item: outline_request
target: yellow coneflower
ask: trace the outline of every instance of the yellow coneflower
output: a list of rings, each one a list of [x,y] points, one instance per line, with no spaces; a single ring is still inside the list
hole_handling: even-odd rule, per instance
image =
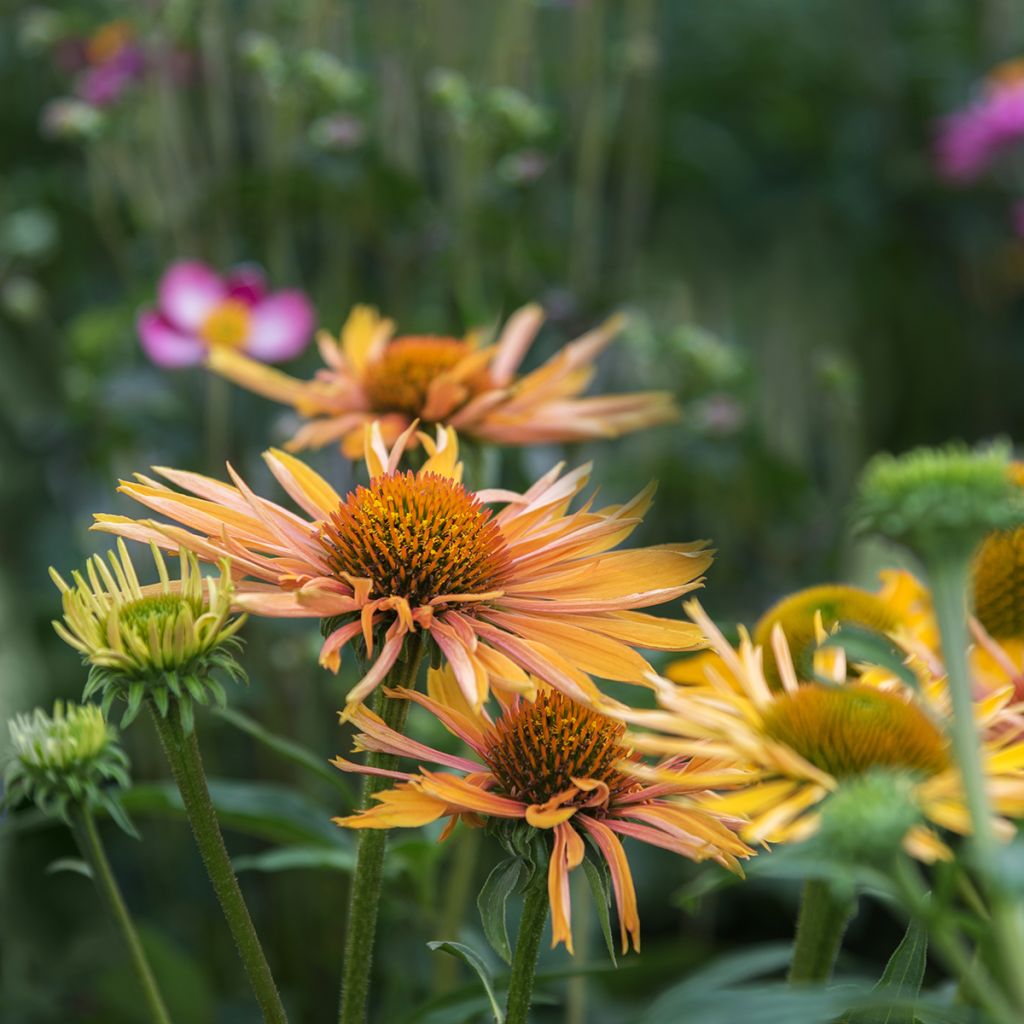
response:
[[[231,618],[232,590],[229,558],[219,560],[220,578],[202,576],[196,556],[187,551],[179,552],[180,578],[171,579],[162,554],[154,543],[150,546],[160,582],[142,587],[123,540],[118,540],[117,553],[109,552],[107,561],[97,554],[87,561],[84,575],[75,570],[70,585],[51,567],[51,576],[62,593],[63,619],[52,623],[60,638],[80,653],[91,668],[84,698],[100,693],[105,714],[116,695],[124,698],[128,705],[121,725],[126,725],[136,716],[145,697],[151,697],[160,713],[166,716],[171,695],[178,700],[187,732],[192,719],[191,700],[207,703],[211,695],[221,705],[225,700],[223,689],[211,672],[223,671],[233,678],[245,678],[231,655],[238,645],[236,635],[245,617]]]
[[[207,560],[231,556],[236,582],[235,604],[258,615],[325,619],[328,633],[319,658],[325,667],[337,672],[343,647],[359,638],[371,666],[347,696],[349,709],[366,699],[399,659],[407,636],[427,635],[451,664],[466,698],[481,706],[491,681],[504,689],[531,692],[530,672],[578,700],[597,703],[603,699],[587,674],[628,682],[643,680],[652,668],[634,647],[682,651],[702,644],[695,626],[638,612],[699,587],[712,556],[702,542],[612,552],[639,524],[653,494],[650,488],[625,505],[569,511],[571,501],[586,484],[589,466],[564,474],[558,465],[521,495],[503,491],[472,492],[462,484],[456,433],[439,429],[436,439],[420,434],[429,457],[418,472],[399,472],[398,464],[413,431],[407,430],[389,453],[377,426],[367,429],[365,454],[370,483],[342,496],[302,461],[274,449],[264,455],[271,471],[308,519],[258,496],[232,471],[235,487],[196,474],[163,468],[156,471],[192,494],[182,493],[143,476],[119,489],[134,499],[186,527],[117,516],[97,516],[97,529],[196,553]]]
[[[351,829],[416,827],[447,817],[446,836],[460,819],[470,826],[501,823],[510,828],[527,827],[551,836],[548,880],[553,946],[563,943],[573,952],[568,873],[582,864],[588,837],[608,866],[617,905],[623,951],[640,948],[639,920],[632,877],[621,839],[627,836],[696,860],[712,859],[740,874],[739,860],[752,853],[714,812],[685,801],[722,780],[723,773],[700,762],[674,758],[661,766],[674,774],[672,782],[644,785],[623,770],[623,763],[637,759],[625,740],[625,726],[543,685],[532,702],[517,696],[505,704],[496,720],[466,701],[449,671],[430,671],[427,695],[409,690],[388,691],[392,696],[418,702],[472,749],[475,760],[428,748],[394,731],[365,707],[356,710],[357,750],[388,753],[420,762],[418,771],[387,773],[400,781],[396,787],[375,794],[376,807],[334,821]],[[333,762],[344,771],[374,771],[339,757]],[[421,766],[425,761],[451,770],[444,773]]]
[[[772,689],[762,668],[762,652],[744,636],[738,650],[733,649],[697,602],[689,601],[686,608],[730,673],[728,681],[712,670],[706,690],[680,689],[667,681],[658,689],[662,712],[636,714],[637,721],[657,731],[635,737],[637,748],[651,752],[701,755],[746,766],[751,780],[732,793],[715,798],[710,805],[721,812],[742,815],[749,820],[739,833],[750,842],[784,842],[805,839],[819,828],[819,804],[843,782],[880,769],[904,773],[914,780],[913,796],[924,818],[936,826],[966,835],[971,824],[964,804],[959,771],[952,761],[945,726],[951,714],[943,678],[933,678],[918,695],[894,679],[878,672],[867,675],[870,682],[846,683],[845,664],[838,660],[835,685],[799,681],[782,629],[776,626],[771,640],[783,687]],[[982,755],[994,806],[998,813],[1016,817],[1024,813],[1024,746],[997,725],[1010,697],[1006,691],[975,707],[979,725],[987,737]],[[932,830],[920,826],[907,833],[907,849],[924,860],[947,856],[948,850]],[[1011,835],[1010,823],[1000,819],[998,826]],[[656,777],[672,780],[670,771]]]
[[[393,337],[394,325],[368,306],[355,306],[337,341],[323,331],[317,339],[324,366],[311,381],[299,380],[222,346],[210,349],[209,368],[244,387],[292,407],[309,421],[287,445],[293,451],[339,442],[345,455],[357,459],[361,453],[364,426],[379,420],[385,442],[391,443],[414,421],[451,426],[466,436],[508,446],[612,437],[676,419],[678,414],[668,391],[581,397],[593,375],[593,362],[619,331],[624,320],[618,316],[569,344],[537,369],[524,375],[516,374],[545,317],[538,306],[530,305],[514,313],[494,344],[481,347],[476,332],[465,338],[417,335]]]

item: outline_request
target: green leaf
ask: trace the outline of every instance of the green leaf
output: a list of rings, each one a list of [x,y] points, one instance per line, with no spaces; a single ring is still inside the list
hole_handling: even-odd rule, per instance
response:
[[[865,663],[883,668],[891,672],[909,686],[916,690],[919,686],[917,678],[906,663],[906,654],[883,634],[849,623],[842,623],[838,635],[826,642],[825,647],[841,647],[846,653],[848,664]]]
[[[504,1024],[504,1014],[498,1002],[492,977],[489,969],[486,963],[480,955],[470,947],[461,943],[449,941],[433,941],[426,944],[432,951],[441,951],[456,957],[469,965],[476,973],[484,987],[489,1001],[495,1024]]]
[[[515,889],[524,867],[523,859],[517,857],[510,857],[496,865],[489,875],[477,898],[477,904],[486,938],[494,950],[507,963],[511,963],[512,952],[508,932],[506,915],[508,898]]]
[[[588,856],[583,859],[583,866],[598,913],[599,920],[609,956],[613,965],[617,967],[617,961],[611,929],[609,911],[611,900],[611,895],[605,873],[592,862]]]
[[[62,872],[72,872],[80,874],[87,878],[92,879],[93,875],[90,865],[85,861],[79,858],[67,857],[69,858],[60,858],[53,861],[46,866],[45,873],[49,875],[56,874]]]
[[[346,847],[349,841],[341,830],[330,821],[331,811],[290,787],[275,784],[238,782],[233,780],[212,779],[209,783],[211,797],[223,826],[273,842]],[[121,802],[127,811],[157,814],[184,819],[184,811],[179,792],[172,782],[136,785],[121,795]]]
[[[300,744],[270,731],[258,722],[246,715],[232,708],[222,708],[215,711],[216,715],[235,727],[249,735],[275,753],[317,775],[348,796],[351,796],[351,788],[342,773],[332,766],[324,759]]]
[[[328,870],[351,873],[355,865],[355,852],[352,848],[340,847],[335,848],[318,845],[296,845],[275,848],[255,854],[240,856],[233,859],[232,863],[236,872],[251,870],[266,872],[275,872],[300,869]]]
[[[845,1024],[914,1024],[915,1016],[913,1002],[920,992],[926,965],[928,939],[926,930],[918,921],[911,921],[903,938],[889,960],[881,978],[872,991],[899,1001],[910,1001],[911,1005],[898,1008],[884,1008],[854,1011],[845,1018]]]

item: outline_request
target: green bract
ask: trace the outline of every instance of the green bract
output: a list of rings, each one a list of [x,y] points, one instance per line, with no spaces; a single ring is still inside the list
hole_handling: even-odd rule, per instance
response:
[[[69,806],[75,803],[105,808],[116,823],[129,834],[137,835],[114,793],[129,785],[127,756],[117,742],[117,731],[108,723],[97,705],[78,705],[57,700],[51,715],[39,708],[11,719],[8,725],[14,754],[4,773],[4,805],[11,806],[29,798],[46,814],[59,816],[67,822]]]
[[[193,700],[205,705],[212,699],[222,706],[226,703],[224,690],[214,673],[222,672],[232,679],[245,681],[245,674],[234,658],[241,645],[235,635],[246,617],[230,617],[233,588],[228,560],[219,561],[220,577],[202,577],[196,557],[190,552],[179,552],[180,578],[172,580],[158,547],[150,545],[160,580],[157,584],[141,587],[123,540],[118,540],[117,553],[108,552],[109,563],[97,555],[87,561],[85,574],[73,572],[71,587],[51,568],[51,575],[62,593],[64,620],[52,623],[59,636],[81,653],[91,668],[83,699],[99,694],[105,714],[116,696],[128,702],[121,726],[133,720],[147,697],[159,713],[166,717],[172,698],[177,701],[186,733],[192,731]]]

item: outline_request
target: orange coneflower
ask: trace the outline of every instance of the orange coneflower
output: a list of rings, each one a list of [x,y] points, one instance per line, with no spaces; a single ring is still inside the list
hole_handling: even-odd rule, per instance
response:
[[[348,828],[416,827],[447,817],[444,839],[460,818],[469,826],[523,824],[552,834],[547,884],[552,918],[552,946],[562,943],[573,952],[568,873],[583,862],[587,837],[607,864],[617,905],[623,951],[641,948],[635,891],[621,837],[631,837],[697,861],[712,859],[740,874],[739,860],[752,853],[716,815],[685,800],[730,777],[729,771],[703,762],[674,757],[661,766],[674,772],[673,783],[642,784],[622,769],[637,757],[624,742],[625,725],[589,709],[542,684],[533,702],[517,695],[504,705],[497,719],[466,701],[449,671],[429,672],[428,695],[405,689],[388,691],[391,696],[415,701],[437,717],[448,731],[469,745],[478,760],[442,753],[399,734],[363,706],[356,711],[357,750],[379,752],[437,764],[458,773],[436,771],[420,766],[416,772],[378,771],[337,757],[333,763],[342,770],[386,775],[400,780],[398,786],[375,794],[376,806],[334,821]]]
[[[466,696],[479,707],[487,695],[489,678],[504,687],[532,693],[529,672],[579,700],[599,702],[602,698],[587,674],[629,682],[643,680],[652,669],[633,647],[680,651],[702,644],[697,626],[636,611],[679,596],[699,586],[712,556],[702,542],[610,551],[634,530],[652,499],[651,487],[624,505],[569,511],[570,503],[588,481],[587,465],[566,474],[557,465],[522,495],[504,491],[471,492],[462,483],[455,431],[438,429],[437,441],[419,434],[429,456],[419,472],[399,472],[398,464],[413,431],[410,426],[389,453],[376,426],[367,429],[365,456],[371,482],[342,497],[302,461],[274,449],[264,455],[271,471],[308,519],[258,496],[231,470],[234,487],[187,471],[156,470],[186,494],[143,476],[119,490],[183,526],[102,514],[94,528],[169,547],[189,549],[204,559],[232,558],[237,606],[260,615],[332,620],[319,660],[337,672],[342,647],[361,636],[371,667],[347,697],[350,708],[367,697],[397,661],[407,636],[424,631],[449,661]],[[493,514],[488,503],[505,504]]]
[[[677,413],[669,392],[647,392],[581,398],[593,375],[593,361],[621,329],[622,317],[616,317],[567,345],[540,367],[520,377],[516,374],[544,319],[541,308],[532,304],[513,314],[493,345],[481,346],[475,332],[464,339],[425,335],[393,336],[394,325],[369,307],[355,306],[337,341],[324,331],[317,338],[324,365],[312,380],[299,380],[223,347],[212,349],[207,360],[210,368],[242,386],[291,407],[308,420],[286,447],[298,450],[339,442],[347,457],[360,457],[364,425],[379,420],[385,441],[391,443],[416,419],[425,423],[451,426],[467,436],[504,445],[522,445],[612,437],[676,419]]]
[[[970,821],[946,731],[952,712],[945,677],[924,678],[918,693],[883,670],[866,671],[858,682],[848,683],[842,649],[833,664],[834,684],[799,680],[782,628],[776,625],[771,641],[782,688],[772,688],[762,666],[762,651],[743,634],[738,650],[732,647],[695,600],[686,608],[728,671],[728,679],[712,667],[705,688],[677,687],[666,680],[658,689],[662,712],[635,713],[634,720],[657,731],[633,737],[638,749],[661,754],[695,754],[730,761],[750,771],[750,780],[731,793],[713,798],[714,809],[748,818],[740,836],[751,842],[786,842],[807,838],[819,828],[821,803],[844,782],[878,771],[897,772],[911,780],[913,801],[927,823],[962,834],[970,832]],[[1011,692],[1008,687],[974,706],[978,728],[984,734],[983,762],[995,811],[1013,818],[1024,814],[1024,745],[1004,726]],[[925,860],[949,856],[947,848],[932,829],[915,825],[904,839],[908,851]],[[1006,819],[996,819],[1005,837],[1014,833]],[[672,770],[654,772],[655,778],[671,782]]]

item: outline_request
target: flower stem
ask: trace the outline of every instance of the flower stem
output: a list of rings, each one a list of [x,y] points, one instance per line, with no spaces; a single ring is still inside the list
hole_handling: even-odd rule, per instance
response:
[[[120,930],[128,947],[132,963],[142,987],[152,1020],[158,1024],[170,1024],[171,1020],[138,934],[108,860],[92,814],[88,807],[80,805],[71,810],[72,831],[83,856],[90,866],[94,883]]]
[[[385,829],[362,829],[359,833],[355,868],[352,877],[346,935],[339,1016],[339,1024],[360,1024],[365,1021],[388,833]],[[401,658],[390,673],[385,686],[413,687],[425,649],[422,632],[409,635]],[[375,708],[389,727],[399,733],[403,731],[409,707],[409,701],[386,697],[379,686],[375,695]],[[361,810],[371,806],[374,794],[392,784],[386,776],[364,775],[360,803]],[[394,755],[373,752],[366,759],[369,767],[393,771],[399,761]]]
[[[274,1024],[286,1024],[287,1017],[265,956],[241,892],[225,846],[214,806],[210,797],[195,731],[186,735],[181,723],[178,707],[174,701],[167,717],[162,716],[155,707],[151,707],[152,716],[176,781],[203,861],[265,1020]]]
[[[547,872],[537,865],[525,893],[524,906],[511,967],[505,1024],[527,1024],[528,1020],[540,943],[548,915]]]
[[[788,977],[790,984],[825,982],[830,978],[841,944],[843,935],[855,908],[855,898],[839,898],[826,880],[812,878],[805,881],[797,925],[794,953]]]

